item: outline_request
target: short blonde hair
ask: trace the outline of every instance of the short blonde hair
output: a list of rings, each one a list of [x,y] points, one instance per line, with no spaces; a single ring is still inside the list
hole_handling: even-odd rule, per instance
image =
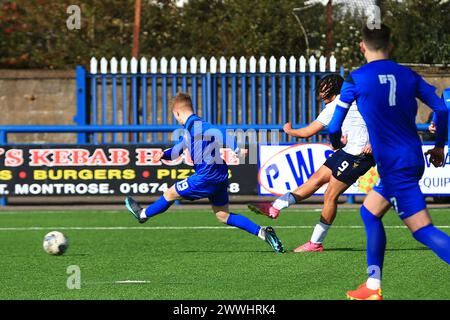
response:
[[[182,92],[178,92],[175,96],[172,101],[172,105],[174,110],[175,110],[175,106],[177,106],[176,109],[180,110],[189,111],[193,111],[193,107],[191,98],[189,94]]]

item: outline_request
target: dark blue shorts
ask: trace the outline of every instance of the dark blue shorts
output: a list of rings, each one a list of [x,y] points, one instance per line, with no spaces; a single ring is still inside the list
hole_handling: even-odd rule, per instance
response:
[[[213,182],[209,181],[204,178],[195,174],[184,180],[180,181],[175,184],[175,188],[178,194],[185,199],[193,201],[198,200],[204,198],[208,198],[211,204],[215,206],[221,206],[225,205],[229,203],[228,188],[228,178],[224,181],[218,182]]]
[[[374,158],[370,155],[363,155],[357,156],[349,154],[342,150],[338,150],[330,157],[326,161],[324,165],[332,170],[333,177],[342,182],[350,186],[357,181],[359,177],[363,176],[371,167],[375,166]]]
[[[419,182],[424,172],[424,167],[411,167],[391,172],[387,175],[382,177],[377,185],[372,189],[385,198],[389,202],[390,202],[401,219],[405,219],[413,215],[426,208],[426,204],[425,199],[419,187]]]

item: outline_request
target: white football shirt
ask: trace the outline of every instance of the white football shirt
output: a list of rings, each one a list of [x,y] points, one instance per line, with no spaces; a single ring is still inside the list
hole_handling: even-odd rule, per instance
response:
[[[369,137],[366,124],[358,110],[356,103],[353,103],[350,107],[342,126],[342,134],[347,136],[347,143],[343,150],[347,153],[354,155],[359,155],[362,153],[362,149],[369,143]],[[328,103],[315,120],[327,127],[331,121],[336,107],[336,103],[339,99],[339,94],[332,102]]]

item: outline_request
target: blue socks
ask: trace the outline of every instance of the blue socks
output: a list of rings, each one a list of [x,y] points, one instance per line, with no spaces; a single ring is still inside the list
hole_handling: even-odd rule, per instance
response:
[[[383,265],[385,249],[386,245],[386,237],[384,227],[381,219],[375,216],[367,210],[366,206],[362,206],[360,210],[360,214],[365,226],[366,234],[367,258],[368,269],[369,275],[369,279],[374,278],[381,281],[381,273]]]
[[[381,279],[386,243],[386,237],[383,225],[382,220],[372,214],[363,205],[360,210],[360,213],[365,226],[367,243],[367,259],[369,278],[367,282],[367,286],[372,285],[379,286]],[[414,238],[429,248],[438,256],[448,264],[450,264],[450,236],[436,228],[431,224],[420,229],[413,233]]]
[[[413,233],[413,237],[420,242],[429,248],[437,255],[448,264],[450,264],[450,236],[443,232],[438,229],[431,224],[420,229]]]
[[[261,227],[246,217],[238,214],[230,213],[228,219],[226,223],[227,225],[237,227],[257,236]]]
[[[145,209],[145,213],[148,218],[152,217],[158,214],[165,212],[173,203],[168,201],[163,197],[165,196],[161,196],[158,200]]]
[[[226,224],[232,226],[242,229],[252,234],[258,236],[261,227],[246,217],[238,214],[230,213]],[[158,214],[165,212],[173,203],[168,201],[162,195],[158,200],[145,209],[145,213],[148,218],[152,217]]]

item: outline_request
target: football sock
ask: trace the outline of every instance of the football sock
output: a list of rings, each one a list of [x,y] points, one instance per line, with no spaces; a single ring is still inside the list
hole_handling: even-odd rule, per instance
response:
[[[370,289],[375,290],[380,288],[381,282],[381,276],[384,258],[386,243],[386,237],[384,227],[381,219],[375,216],[363,205],[360,210],[360,214],[365,225],[366,237],[367,265],[368,264],[369,279],[366,283],[366,286]]]
[[[322,244],[331,226],[331,224],[326,224],[322,222],[319,222],[315,227],[313,233],[311,237],[311,242],[315,243],[316,244]]]
[[[366,286],[367,288],[372,290],[376,290],[381,288],[381,279],[376,278],[374,277],[370,277],[366,282]]]
[[[258,233],[258,237],[263,240],[267,239],[266,238],[266,236],[265,229],[261,227]]]
[[[162,195],[158,200],[149,206],[142,212],[141,213],[141,218],[145,218],[145,217],[149,218],[158,214],[165,212],[173,203],[173,201],[170,202],[165,199]],[[142,216],[144,212],[144,217],[142,217]]]
[[[287,208],[291,205],[296,203],[296,200],[293,194],[289,192],[288,192],[275,200],[272,205],[275,209],[280,210]]]
[[[413,237],[420,242],[429,248],[437,255],[448,264],[450,264],[450,236],[449,236],[431,224],[420,229],[413,233]]]
[[[227,225],[237,227],[257,236],[258,236],[261,227],[246,217],[238,214],[230,213],[226,223]]]

